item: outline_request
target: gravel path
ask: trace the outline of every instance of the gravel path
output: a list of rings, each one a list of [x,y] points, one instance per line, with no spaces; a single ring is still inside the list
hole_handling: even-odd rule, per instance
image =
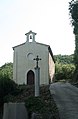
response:
[[[68,83],[62,83],[58,82],[60,83],[54,83],[50,85],[50,90],[51,94],[52,94],[57,106],[59,111],[60,119],[78,119],[78,88],[75,87]]]

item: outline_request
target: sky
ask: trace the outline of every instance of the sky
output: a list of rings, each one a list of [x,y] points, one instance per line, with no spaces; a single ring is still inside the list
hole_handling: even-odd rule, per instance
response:
[[[74,48],[75,48],[74,44],[75,38],[74,39],[73,29],[71,26],[69,12],[68,10],[69,6],[69,2],[72,0],[0,0],[0,66],[8,62],[13,62],[13,51],[12,47],[20,44],[26,42],[26,38],[25,33],[29,32],[31,30],[37,33],[36,37],[36,41],[40,43],[46,44],[50,46],[54,55],[60,54],[63,55],[69,55],[74,53]]]

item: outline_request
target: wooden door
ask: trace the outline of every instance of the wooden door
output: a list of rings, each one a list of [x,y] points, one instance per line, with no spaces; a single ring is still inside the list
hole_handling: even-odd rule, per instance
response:
[[[27,77],[27,84],[29,85],[33,85],[34,83],[34,73],[31,69],[29,72],[28,70]]]

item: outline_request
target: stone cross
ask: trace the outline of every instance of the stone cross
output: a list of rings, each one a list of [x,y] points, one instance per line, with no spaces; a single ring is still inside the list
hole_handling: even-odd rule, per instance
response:
[[[38,54],[36,58],[33,59],[36,60],[36,67],[38,67],[38,63],[40,59],[41,61],[41,58],[39,58]]]

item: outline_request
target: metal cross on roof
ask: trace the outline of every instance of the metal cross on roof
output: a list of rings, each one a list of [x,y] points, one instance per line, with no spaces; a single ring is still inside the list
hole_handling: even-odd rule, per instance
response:
[[[37,57],[32,60],[36,60],[36,67],[38,67],[38,63],[40,59],[41,61],[41,58],[39,58],[38,54]]]

